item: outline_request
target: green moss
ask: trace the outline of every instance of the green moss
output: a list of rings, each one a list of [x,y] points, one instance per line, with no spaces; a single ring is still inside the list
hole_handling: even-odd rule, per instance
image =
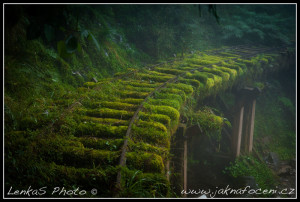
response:
[[[137,120],[135,123],[136,126],[143,127],[146,129],[149,128],[154,128],[158,130],[160,130],[164,132],[167,132],[167,130],[166,126],[161,123],[152,121],[147,121]]]
[[[169,150],[167,148],[155,146],[151,144],[145,142],[139,141],[141,142],[134,142],[130,140],[128,144],[128,147],[130,151],[138,152],[142,151],[152,153],[154,153],[165,158],[168,156],[169,152]]]
[[[132,152],[128,152],[127,155],[127,166],[132,169],[136,169],[141,170],[144,172],[153,173],[162,173],[164,170],[164,165],[161,157],[155,154],[151,153],[146,153],[138,152],[140,153]]]
[[[152,74],[138,73],[137,75],[136,73],[136,78],[139,79],[143,81],[149,81],[150,83],[155,82],[165,82],[173,78],[175,76],[169,75],[158,75]]]
[[[223,56],[227,56],[235,58],[240,56],[239,55],[227,52],[220,52],[219,54]]]
[[[180,96],[184,103],[186,99],[186,96],[184,92],[184,91],[177,89],[173,88],[169,87],[171,88],[165,88],[161,89],[161,91],[159,92],[163,93],[172,94],[176,94]]]
[[[226,72],[230,74],[230,79],[233,80],[235,79],[237,75],[237,71],[236,70],[221,66],[217,66],[216,68],[224,72]]]
[[[125,103],[119,102],[102,101],[100,102],[95,102],[89,105],[88,107],[91,108],[106,108],[122,110],[126,110],[135,111],[133,110],[137,109],[137,105]]]
[[[197,80],[193,79],[189,79],[179,78],[179,82],[186,84],[192,85],[195,89],[199,88],[200,84],[201,83]]]
[[[125,85],[123,89],[126,90],[131,91],[146,92],[151,92],[155,89],[154,88],[144,87],[136,87],[128,85]]]
[[[116,118],[126,120],[130,119],[132,117],[134,112],[130,112],[123,110],[118,110],[105,108],[97,109],[88,109],[78,108],[80,109],[76,110],[79,114],[84,114],[90,116],[101,118]]]
[[[141,127],[134,125],[132,129],[132,137],[131,139],[136,142],[143,142],[147,143],[161,147],[169,148],[170,144],[170,140],[169,137],[168,132],[163,131],[151,126],[146,129],[146,131],[144,127]]]
[[[142,103],[144,99],[130,98],[127,98],[119,100],[120,102],[132,104],[141,104]]]
[[[82,122],[76,127],[76,131],[75,135],[78,136],[85,136],[98,137],[117,138],[121,138],[125,136],[128,126],[113,126],[91,122]]]
[[[163,83],[153,83],[137,81],[132,81],[128,80],[130,81],[121,81],[123,84],[128,85],[129,85],[137,87],[142,87],[151,88],[155,88],[161,85]]]
[[[123,145],[124,143],[124,139],[103,139],[92,137],[81,137],[77,139],[87,148],[103,150],[115,151],[119,151]]]
[[[176,69],[164,68],[159,67],[155,67],[154,70],[160,72],[168,74],[177,75],[179,75],[185,72],[186,71]]]
[[[253,67],[255,64],[256,63],[252,60],[250,60],[238,58],[237,61],[237,62],[245,64],[247,67]]]
[[[151,114],[144,112],[140,112],[139,114],[139,118],[144,121],[152,121],[161,123],[167,127],[168,128],[170,127],[170,123],[171,121],[169,116],[161,114],[157,114],[153,113]]]
[[[236,71],[240,77],[243,73],[243,72],[242,68],[238,65],[234,63],[236,62],[230,61],[228,63],[224,62],[221,63],[222,66],[232,69],[236,70]]]
[[[94,117],[84,116],[80,118],[81,121],[100,123],[112,125],[128,125],[129,123],[129,121],[127,120],[123,120],[111,118],[100,118]]]
[[[183,104],[184,101],[183,100],[181,96],[176,94],[167,93],[163,93],[159,92],[159,93],[156,92],[154,96],[155,99],[169,99],[178,101],[180,104],[180,105]]]
[[[188,124],[191,125],[199,125],[204,133],[209,136],[210,136],[210,134],[219,141],[220,141],[221,136],[221,130],[224,124],[224,120],[223,118],[212,113],[210,109],[208,107],[204,107],[204,108],[198,111],[193,113],[189,113],[188,116],[189,121]],[[216,132],[218,133],[213,133]]]
[[[186,74],[186,78],[196,79],[197,80],[203,83],[205,83],[207,79],[207,76],[201,72],[197,71],[193,72],[195,73],[188,73]]]
[[[177,100],[167,99],[154,99],[150,98],[148,101],[148,103],[152,105],[167,106],[173,107],[174,109],[179,110],[181,106],[179,102]]]
[[[141,98],[145,98],[147,97],[149,93],[147,92],[130,91],[122,91],[120,90],[119,92],[121,97],[124,98],[137,98],[137,99]]]
[[[174,88],[184,91],[184,92],[187,96],[192,94],[193,93],[193,89],[191,85],[189,85],[181,83],[169,83],[171,84],[167,84],[167,88]]]
[[[98,83],[92,82],[85,82],[83,85],[84,87],[91,88],[95,87],[97,84]]]
[[[205,86],[206,86],[207,89],[209,89],[213,87],[214,85],[214,80],[212,78],[208,78]]]
[[[224,82],[230,81],[229,80],[230,76],[231,75],[218,69],[216,65],[213,65],[213,68],[203,68],[203,71],[207,72],[220,76]]]
[[[173,121],[178,121],[179,119],[180,114],[179,113],[177,110],[171,107],[167,106],[159,106],[151,105],[146,103],[144,106],[144,107],[146,110],[152,112],[150,113],[162,114],[166,115]]]

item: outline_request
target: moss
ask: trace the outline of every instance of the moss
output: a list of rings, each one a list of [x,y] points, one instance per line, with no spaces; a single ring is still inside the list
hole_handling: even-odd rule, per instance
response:
[[[247,67],[253,67],[255,64],[253,60],[250,60],[238,58],[237,61],[237,62],[245,64]]]
[[[85,116],[84,116],[80,118],[81,121],[100,123],[112,125],[128,125],[129,123],[129,121],[128,120],[124,120],[109,118],[100,118]]]
[[[117,138],[122,138],[125,136],[128,126],[112,126],[104,124],[95,123],[91,122],[82,122],[76,127],[76,131],[75,135],[78,136],[85,136],[98,137]]]
[[[204,107],[204,108],[194,113],[190,114],[189,115],[189,123],[187,124],[194,125],[199,125],[205,134],[209,135],[210,133],[214,131],[221,132],[222,127],[224,123],[224,119],[221,117],[213,114],[209,108],[208,107]],[[219,140],[220,140],[220,133],[218,133],[216,138]]]
[[[167,84],[167,88],[174,88],[184,91],[184,92],[187,96],[192,94],[193,93],[193,89],[191,85],[189,85],[181,83],[169,83],[171,84]]]
[[[138,105],[142,103],[144,99],[132,98],[127,98],[119,100],[119,102],[127,103],[131,104]]]
[[[161,85],[163,83],[153,83],[137,81],[133,81],[129,80],[130,81],[121,81],[122,83],[126,85],[130,85],[136,87],[144,87],[151,88],[155,88]]]
[[[233,57],[236,58],[234,57],[239,57],[239,55],[227,52],[220,52],[219,54],[223,56],[228,56]]]
[[[126,120],[130,119],[133,115],[134,112],[130,112],[123,110],[118,110],[105,108],[97,109],[86,109],[80,108],[75,111],[80,114],[84,114],[90,116],[101,118],[116,118]]]
[[[186,99],[186,96],[184,92],[184,91],[178,89],[172,88],[164,88],[159,92],[164,93],[172,94],[176,94],[179,95],[182,99],[184,103]]]
[[[153,173],[162,173],[164,170],[164,165],[161,157],[157,155],[152,153],[140,152],[139,153],[133,152],[128,152],[127,155],[127,166],[132,169],[136,169],[140,170],[144,172]]]
[[[214,80],[212,78],[208,78],[206,84],[206,88],[209,89],[213,87],[214,85]]]
[[[165,82],[173,78],[175,76],[163,75],[154,75],[142,73],[138,73],[136,76],[137,79],[139,79],[143,81],[149,81],[150,83],[157,82]]]
[[[221,77],[214,74],[213,73],[205,72],[208,77],[212,79],[213,79],[215,88],[214,90],[217,91],[221,88],[222,83],[222,79]]]
[[[87,88],[92,88],[96,86],[98,84],[94,82],[86,82],[82,85]]]
[[[103,139],[92,137],[81,137],[77,139],[87,148],[104,150],[115,151],[119,151],[123,145],[124,143],[124,139]]]
[[[230,76],[231,75],[218,69],[216,65],[213,65],[213,68],[203,68],[203,71],[207,72],[212,73],[221,77],[224,82],[230,81],[229,80]]]
[[[237,71],[236,70],[221,66],[217,66],[216,68],[224,72],[226,72],[230,74],[230,80],[234,80],[235,79],[237,75]]]
[[[168,132],[163,131],[151,126],[147,128],[147,130],[146,131],[144,127],[140,127],[136,125],[134,125],[132,129],[132,137],[131,139],[136,142],[143,142],[162,147],[169,148],[170,142]]]
[[[155,146],[151,144],[143,142],[143,141],[138,142],[134,142],[131,140],[129,140],[128,147],[130,151],[138,152],[142,151],[152,153],[154,153],[158,155],[164,157],[162,158],[167,158],[168,154],[169,154],[169,150],[167,148]]]
[[[171,123],[170,117],[169,117],[166,115],[161,114],[157,114],[153,113],[151,114],[144,112],[140,112],[139,114],[139,118],[144,121],[152,121],[161,123],[167,127],[167,129],[170,125],[170,121]]]
[[[238,65],[234,64],[236,63],[232,61],[227,62],[229,63],[223,62],[221,64],[222,66],[232,69],[236,70],[239,76],[240,76],[244,73],[243,72],[242,68]]]
[[[145,92],[151,92],[155,89],[154,88],[144,87],[136,87],[128,85],[125,85],[123,89],[126,90],[130,91]]]
[[[74,139],[64,139],[60,137],[55,137],[53,138],[41,139],[36,146],[40,156],[48,162],[54,162],[57,164],[77,167],[86,168],[91,168],[99,166],[103,168],[111,164],[113,165],[116,164],[119,157],[119,151],[114,152],[105,150],[97,150],[85,148],[82,143],[78,142],[78,140]]]
[[[181,106],[179,102],[177,100],[167,99],[154,99],[150,98],[148,101],[148,103],[152,105],[167,106],[173,107],[174,109],[179,110]]]
[[[179,78],[179,82],[186,84],[192,85],[195,89],[199,88],[200,84],[201,83],[197,80],[193,79],[189,79]]]
[[[183,100],[181,96],[176,94],[166,93],[159,92],[159,93],[156,92],[154,96],[155,99],[169,99],[178,101],[180,104],[180,105],[183,104],[184,101]]]
[[[208,77],[204,74],[202,72],[196,71],[194,73],[190,73],[186,74],[186,78],[196,79],[197,80],[203,83],[205,83]]]
[[[166,126],[161,123],[152,121],[147,121],[137,120],[135,123],[136,126],[143,127],[146,129],[149,128],[154,128],[158,130],[160,130],[164,132],[167,132],[167,130]]]
[[[124,98],[137,98],[137,99],[141,98],[145,98],[147,97],[149,93],[147,92],[130,91],[122,91],[120,90],[119,92],[121,97]]]
[[[185,72],[186,71],[175,69],[165,68],[155,67],[154,70],[160,72],[168,74],[177,75],[179,75]]]
[[[95,102],[91,104],[88,106],[86,107],[93,108],[106,108],[122,110],[126,110],[135,111],[133,110],[137,109],[137,105],[125,103],[115,101],[115,102],[106,101],[102,101],[100,102]]]
[[[159,106],[151,105],[146,103],[144,106],[144,107],[146,110],[152,112],[150,113],[162,114],[166,115],[173,121],[178,121],[179,119],[180,114],[179,113],[177,110],[171,107],[167,106]]]
[[[110,165],[117,165],[119,158],[120,153],[119,151],[115,152],[103,150],[88,149],[86,148],[68,147],[67,146],[63,148],[62,155],[62,162],[59,163],[61,163],[69,166],[82,167],[91,168],[99,166],[103,168]]]

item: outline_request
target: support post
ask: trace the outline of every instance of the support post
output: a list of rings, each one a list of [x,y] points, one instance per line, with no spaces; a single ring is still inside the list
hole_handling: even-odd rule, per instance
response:
[[[234,122],[235,126],[234,125],[233,138],[233,143],[232,141],[233,149],[235,157],[238,157],[240,154],[241,141],[242,135],[243,122],[244,110],[244,106],[242,106],[238,112],[236,119]]]
[[[184,143],[184,189],[186,192],[187,188],[187,148],[188,150],[187,145],[187,138],[185,138]],[[184,194],[184,197],[186,197],[186,194]]]
[[[253,144],[254,127],[255,117],[255,110],[256,104],[256,100],[255,98],[252,102],[251,118],[249,137],[248,144],[247,146],[246,144],[247,150],[250,154],[252,152]]]

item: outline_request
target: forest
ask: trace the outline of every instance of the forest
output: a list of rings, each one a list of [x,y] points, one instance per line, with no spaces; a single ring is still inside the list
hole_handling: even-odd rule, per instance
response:
[[[3,90],[3,129],[4,198],[193,198],[197,197],[240,198],[296,198],[296,58],[296,4],[13,4],[5,3],[3,7],[4,14],[3,29]],[[235,137],[237,111],[241,109],[240,102],[244,102],[246,117],[249,100],[255,100],[253,119],[244,118],[242,134],[247,134],[247,121],[252,123],[253,149],[249,152],[246,136],[241,138],[241,153],[234,153]],[[247,187],[267,193],[222,194],[220,190],[227,186],[238,191]],[[242,101],[240,94],[245,89],[260,92]],[[198,190],[214,190],[214,194],[202,192]]]

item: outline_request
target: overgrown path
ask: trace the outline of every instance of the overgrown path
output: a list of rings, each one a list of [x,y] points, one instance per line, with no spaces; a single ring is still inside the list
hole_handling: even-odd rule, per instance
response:
[[[214,95],[235,85],[244,85],[258,78],[264,73],[278,70],[283,62],[280,48],[237,46],[186,55],[183,59],[179,59],[140,70],[133,70],[108,79],[104,79],[97,82],[88,82],[78,89],[81,96],[62,114],[57,122],[44,129],[44,133],[52,133],[51,137],[46,136],[40,140],[37,146],[39,154],[49,169],[46,177],[53,176],[52,183],[63,182],[73,183],[84,189],[97,189],[96,197],[136,197],[140,195],[158,197],[169,196],[170,186],[168,180],[168,162],[170,158],[170,145],[171,139],[179,123],[181,107],[192,97],[199,100]],[[68,98],[59,103],[63,105],[69,102]],[[65,131],[70,131],[71,127],[71,135],[65,135]]]

